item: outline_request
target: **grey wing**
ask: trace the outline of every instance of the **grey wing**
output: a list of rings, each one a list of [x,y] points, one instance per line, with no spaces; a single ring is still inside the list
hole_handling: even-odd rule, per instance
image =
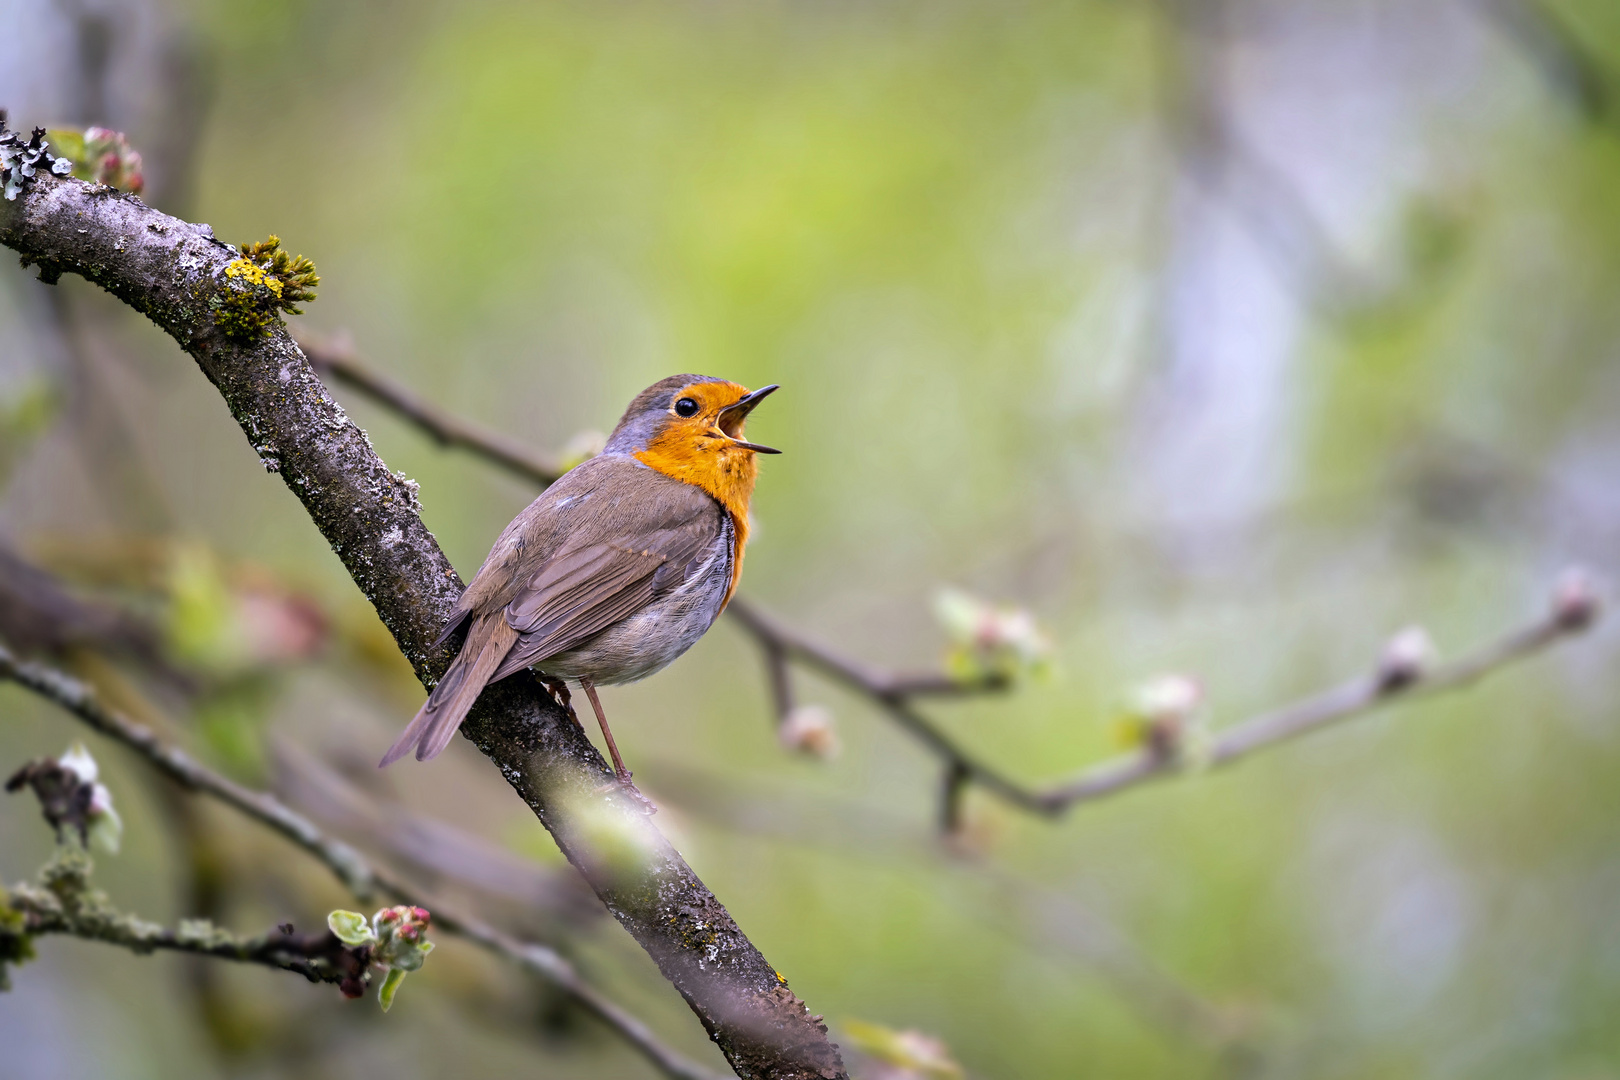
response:
[[[478,612],[499,610],[523,593],[538,569],[564,552],[569,537],[594,520],[623,513],[622,500],[603,494],[603,484],[611,484],[621,473],[651,473],[645,466],[620,456],[605,455],[590,459],[568,471],[530,504],[502,531],[479,570],[460,597],[432,649],[437,649]],[[684,491],[676,503],[694,503]],[[692,516],[690,507],[677,511],[675,516]],[[690,490],[698,499],[711,502],[701,491]],[[670,479],[670,484],[683,489],[688,486]]]
[[[582,644],[684,582],[688,567],[698,562],[721,532],[723,511],[713,502],[690,520],[638,537],[636,543],[613,541],[565,550],[547,562],[506,608],[507,622],[521,635],[490,681],[494,681]]]

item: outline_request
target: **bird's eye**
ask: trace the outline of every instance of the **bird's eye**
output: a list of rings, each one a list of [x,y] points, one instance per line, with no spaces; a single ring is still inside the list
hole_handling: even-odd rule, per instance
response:
[[[674,410],[679,417],[689,418],[697,414],[699,410],[699,404],[693,399],[689,397],[683,397],[675,402]]]

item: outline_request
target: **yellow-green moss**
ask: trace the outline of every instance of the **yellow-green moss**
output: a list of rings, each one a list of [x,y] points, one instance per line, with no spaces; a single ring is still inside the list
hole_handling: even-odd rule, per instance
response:
[[[10,989],[6,967],[20,964],[34,957],[32,938],[26,931],[26,920],[24,914],[11,906],[7,892],[4,887],[0,885],[0,991]]]
[[[241,246],[242,256],[226,266],[224,285],[210,302],[217,326],[229,337],[242,342],[252,342],[264,336],[283,311],[300,314],[297,304],[315,299],[314,287],[320,282],[313,263],[303,256],[292,256],[284,250],[278,237],[272,235],[265,241]]]

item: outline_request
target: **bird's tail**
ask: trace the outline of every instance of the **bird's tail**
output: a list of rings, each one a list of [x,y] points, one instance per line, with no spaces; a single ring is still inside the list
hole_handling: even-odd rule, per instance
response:
[[[516,641],[519,634],[508,624],[503,610],[474,619],[464,646],[418,712],[380,762],[378,767],[385,767],[415,748],[417,760],[427,760],[436,756],[448,745],[478,697]]]

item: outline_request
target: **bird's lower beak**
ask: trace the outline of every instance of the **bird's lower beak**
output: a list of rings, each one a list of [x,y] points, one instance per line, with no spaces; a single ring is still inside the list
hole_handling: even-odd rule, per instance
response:
[[[751,392],[721,411],[717,418],[718,426],[733,445],[760,453],[779,454],[779,450],[762,445],[744,441],[738,437],[742,430],[744,422],[749,414],[761,401],[779,388],[779,384],[772,384]]]

